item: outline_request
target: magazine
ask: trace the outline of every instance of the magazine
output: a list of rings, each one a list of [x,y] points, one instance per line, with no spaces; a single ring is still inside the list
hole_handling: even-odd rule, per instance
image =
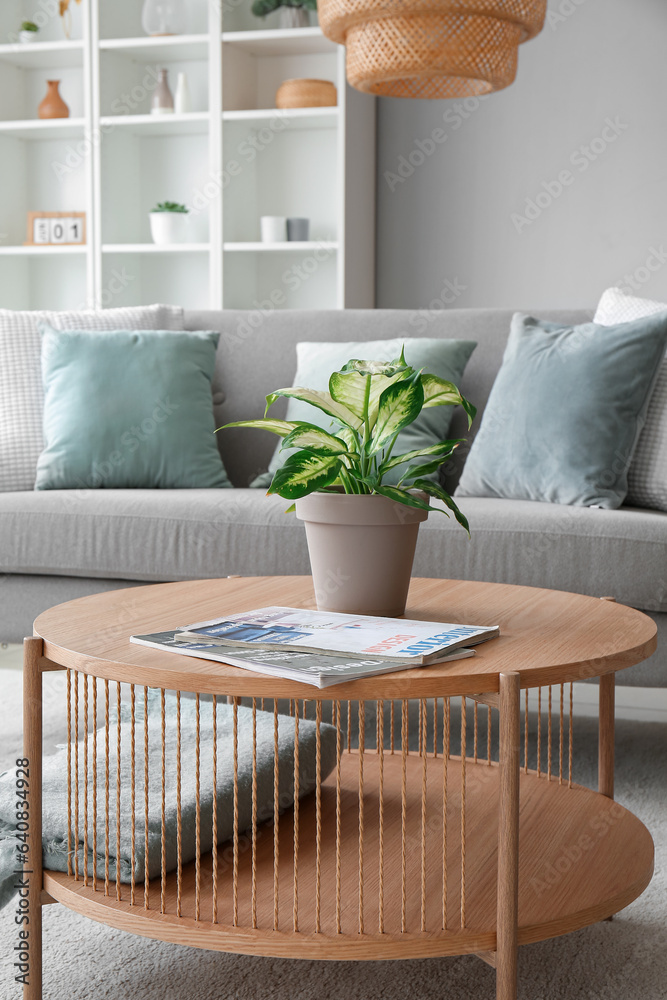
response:
[[[313,611],[282,607],[267,607],[247,612],[196,623],[177,629],[178,637],[184,640],[203,640],[245,648],[335,654],[353,658],[381,657],[385,661],[417,666],[441,660],[450,652],[460,647],[468,647],[498,636],[498,626],[479,627],[447,623]]]
[[[414,667],[414,662],[388,661],[378,657],[352,658],[328,654],[316,654],[306,651],[295,652],[276,649],[265,650],[235,646],[222,646],[220,642],[192,641],[182,641],[174,630],[130,637],[130,642],[162,650],[215,661],[265,674],[276,676],[309,684],[322,688],[352,680]],[[474,656],[474,649],[458,648],[443,659],[452,660]]]

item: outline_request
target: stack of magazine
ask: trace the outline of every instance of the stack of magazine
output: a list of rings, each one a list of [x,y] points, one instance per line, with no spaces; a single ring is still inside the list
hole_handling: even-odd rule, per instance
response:
[[[211,660],[265,674],[307,683],[321,688],[365,677],[473,656],[475,652],[470,647],[499,636],[498,626],[479,627],[436,622],[311,611],[284,607],[266,607],[260,609],[187,625],[171,631],[131,636],[131,642],[179,654]]]

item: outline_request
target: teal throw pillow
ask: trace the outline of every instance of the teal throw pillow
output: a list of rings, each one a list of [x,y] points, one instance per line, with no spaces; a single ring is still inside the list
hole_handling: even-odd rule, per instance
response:
[[[215,332],[129,331],[60,331],[43,324],[42,329],[42,374],[44,389],[44,450],[38,459],[36,489],[155,488],[206,488],[231,487],[216,445],[211,386],[219,334]]]
[[[466,365],[476,346],[474,341],[422,338],[396,339],[373,341],[332,343],[302,342],[297,344],[297,369],[293,385],[320,390],[328,390],[330,376],[352,358],[369,360],[390,361],[398,358],[404,346],[407,364],[453,382],[458,388]],[[394,455],[427,447],[447,438],[454,407],[442,406],[425,409],[416,421],[399,434],[394,450]],[[299,400],[289,399],[286,420],[291,421],[307,421],[328,430],[333,426],[330,418],[321,411]],[[282,450],[280,441],[270,463],[268,472],[260,475],[251,483],[251,487],[268,488],[275,472],[285,461],[292,450]],[[402,465],[389,472],[385,481],[390,484],[396,484],[407,467]]]
[[[514,315],[503,362],[494,384],[480,426],[465,465],[455,496],[490,496],[615,509],[622,504],[628,490],[627,473],[642,426],[667,342],[667,313],[606,328],[590,322],[576,327],[565,327],[518,314]]]

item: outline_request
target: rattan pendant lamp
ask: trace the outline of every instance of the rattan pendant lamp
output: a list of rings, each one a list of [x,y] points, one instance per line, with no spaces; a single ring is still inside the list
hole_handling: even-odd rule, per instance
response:
[[[319,0],[318,7],[320,24],[324,34],[347,49],[347,77],[351,85],[361,91],[381,96],[416,98],[452,98],[482,95],[505,88],[515,80],[519,45],[537,35],[544,24],[547,0]]]

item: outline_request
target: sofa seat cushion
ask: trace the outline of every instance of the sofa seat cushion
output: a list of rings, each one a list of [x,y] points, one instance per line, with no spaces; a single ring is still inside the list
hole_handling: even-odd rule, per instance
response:
[[[185,490],[129,490],[49,491],[0,494],[0,573],[40,574],[145,581],[172,581],[181,579],[222,577],[227,575],[300,574],[309,571],[304,529],[293,514],[284,514],[289,503],[280,497],[268,497],[256,490],[189,489]]]
[[[53,491],[0,494],[0,572],[143,581],[162,581],[242,575],[308,574],[309,564],[303,525],[285,511],[288,501],[250,489],[212,490],[129,490]],[[491,498],[464,498],[461,505],[471,524],[471,541],[454,521],[434,512],[421,527],[414,568],[415,575],[512,583],[606,596],[647,611],[667,612],[667,513],[628,508],[606,510]]]
[[[414,568],[415,575],[508,583],[583,593],[593,596],[612,596],[619,602],[647,611],[667,611],[667,513],[627,507],[614,510],[580,507],[521,500],[462,497],[459,505],[470,521],[471,540],[452,519],[447,520],[439,514],[431,514],[421,528]]]

